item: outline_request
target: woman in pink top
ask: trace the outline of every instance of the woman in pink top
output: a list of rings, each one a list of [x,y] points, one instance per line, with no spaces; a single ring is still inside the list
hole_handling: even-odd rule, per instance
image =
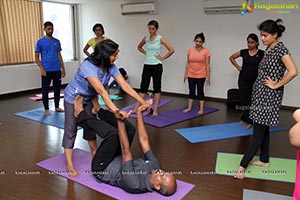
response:
[[[297,161],[296,174],[294,190],[293,199],[296,200],[300,200],[300,109],[299,109],[294,112],[293,117],[296,122],[296,124],[290,129],[289,134],[290,144],[298,149],[297,154]]]
[[[206,80],[207,85],[210,85],[210,54],[209,50],[202,46],[205,41],[204,35],[202,32],[198,34],[194,37],[195,47],[190,48],[187,53],[187,60],[185,73],[184,78],[184,83],[188,77],[189,92],[188,107],[182,112],[187,112],[191,111],[194,99],[200,100],[200,109],[198,112],[199,116],[204,113],[204,84]],[[197,94],[195,93],[197,89]]]

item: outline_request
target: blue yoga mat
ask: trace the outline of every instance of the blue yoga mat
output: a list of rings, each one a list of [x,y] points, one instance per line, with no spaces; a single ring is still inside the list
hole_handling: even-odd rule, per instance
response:
[[[45,115],[44,112],[44,108],[37,108],[39,109],[35,109],[27,111],[15,113],[14,114],[18,116],[38,122],[48,125],[50,125],[59,128],[64,129],[64,121],[65,117],[64,113],[60,112],[50,111],[51,113],[51,115]],[[79,126],[78,128],[80,128]]]
[[[175,131],[178,133],[190,142],[193,143],[210,141],[230,138],[244,136],[252,135],[253,131],[253,128],[249,129],[245,129],[245,128],[241,126],[239,122],[233,122],[235,123],[216,124],[218,125],[203,126],[190,128],[186,128],[176,129]],[[282,131],[286,129],[276,126],[273,127],[270,127],[270,132]]]

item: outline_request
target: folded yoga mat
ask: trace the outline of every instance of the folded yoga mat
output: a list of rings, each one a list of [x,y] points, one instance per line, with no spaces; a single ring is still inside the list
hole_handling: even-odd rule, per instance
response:
[[[169,103],[170,102],[172,101],[168,99],[160,99],[160,101],[158,105],[159,108]],[[129,112],[130,110],[134,110],[136,105],[137,104],[134,104],[130,105],[121,109],[124,111]],[[145,116],[149,114],[151,112],[149,111],[145,111],[144,113],[143,111],[143,116]],[[135,114],[131,114],[130,117],[136,118],[138,116]],[[154,107],[154,102],[152,105],[152,110]]]
[[[280,181],[294,183],[295,179],[296,169],[296,160],[280,158],[270,157],[270,167],[264,167],[249,165],[248,166],[245,172],[245,177],[252,178],[262,179],[276,181]],[[243,155],[239,154],[223,153],[219,152],[217,156],[216,167],[215,165],[215,170],[217,174],[233,176],[236,172],[237,168],[238,168]],[[256,155],[253,160],[257,160],[259,159]]]
[[[113,95],[111,94],[109,95],[112,101],[118,100],[123,98],[117,95]],[[103,106],[104,104],[105,106],[105,103],[101,97],[102,96],[98,95],[98,100],[99,104]]]
[[[39,109],[35,109],[22,112],[14,113],[15,115],[38,122],[48,125],[50,125],[59,128],[64,129],[64,121],[65,117],[64,113],[60,112],[56,112],[51,110],[50,109],[51,115],[45,115],[44,112],[44,108],[37,108]],[[80,127],[77,128],[80,129]]]
[[[69,177],[66,171],[66,162],[64,154],[60,154],[48,159],[41,162],[37,163],[37,165],[50,171],[49,174],[56,174],[81,184],[87,187],[117,199],[136,200],[141,200],[139,199],[148,200],[152,200],[167,199],[178,200],[183,198],[195,185],[177,180],[177,189],[176,193],[169,197],[165,197],[156,192],[150,192],[142,194],[131,194],[124,191],[123,189],[116,187],[103,183],[97,182],[93,175],[91,173],[91,156],[89,152],[79,149],[74,149],[73,160],[80,177],[74,178]]]
[[[233,123],[218,124],[216,125],[202,126],[190,128],[186,128],[176,129],[175,131],[178,133],[190,142],[193,143],[210,141],[215,140],[231,138],[236,137],[252,135],[253,131],[253,128],[249,129],[245,129],[245,128],[241,126],[239,122],[235,122]],[[277,127],[270,127],[270,132],[282,131],[286,129],[279,127],[275,126]]]
[[[30,97],[28,98],[35,101],[39,101],[42,100],[42,94],[36,94],[32,97]],[[54,93],[52,92],[50,93],[48,93],[48,98],[50,99],[54,99]],[[62,92],[60,95],[60,98],[63,98],[64,96],[64,95]]]
[[[255,199],[260,200],[293,200],[293,198],[288,196],[276,194],[264,192],[252,190],[244,189],[243,192],[243,200],[251,200]]]
[[[144,119],[145,123],[155,126],[160,128],[163,127],[177,123],[190,119],[201,116],[218,111],[218,109],[210,107],[205,106],[205,110],[203,114],[200,115],[196,113],[199,111],[199,106],[193,106],[191,111],[189,112],[184,113],[183,110],[187,107],[178,109],[165,112],[161,112],[158,116],[146,116]]]

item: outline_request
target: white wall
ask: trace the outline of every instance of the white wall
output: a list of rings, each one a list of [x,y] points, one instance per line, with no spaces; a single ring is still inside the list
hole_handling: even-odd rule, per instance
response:
[[[1,81],[0,94],[5,94],[15,92],[23,91],[32,89],[41,88],[41,82],[40,71],[37,65],[35,63],[33,64],[16,65],[6,66],[0,67],[0,79]],[[71,80],[75,73],[79,65],[79,61],[72,61],[68,62],[65,62],[65,66],[67,75],[66,76],[62,81],[62,83],[67,83]]]
[[[152,19],[158,20],[160,24],[159,32],[169,41],[176,51],[174,55],[164,62],[163,87],[163,91],[186,94],[188,93],[187,84],[183,83],[184,68],[186,60],[186,53],[187,49],[193,46],[193,38],[196,33],[204,32],[206,39],[205,45],[211,52],[211,86],[205,89],[206,96],[221,98],[226,98],[226,93],[229,88],[236,88],[238,73],[230,63],[228,57],[234,52],[246,47],[246,38],[249,33],[253,32],[259,34],[256,27],[261,22],[269,18],[273,19],[282,18],[287,29],[281,40],[282,40],[291,52],[299,68],[300,51],[299,46],[299,29],[300,25],[299,14],[283,14],[279,15],[269,14],[265,11],[257,10],[253,13],[242,16],[238,14],[224,15],[205,15],[202,9],[203,0],[158,0],[159,8],[159,15],[121,15],[120,4],[126,1],[116,0],[89,0],[81,4],[81,28],[82,34],[81,41],[81,50],[90,37],[94,36],[92,30],[92,26],[98,22],[103,24],[105,29],[106,35],[120,44],[120,56],[116,64],[124,66],[128,71],[130,78],[130,82],[134,88],[138,88],[139,86],[144,57],[135,49],[142,37],[148,34],[146,23]],[[299,76],[286,86],[283,105],[300,107],[299,96],[300,87]],[[260,45],[260,48],[265,49],[264,45]]]
[[[82,4],[79,5],[79,36],[80,50],[79,48],[80,62],[83,58],[82,50],[87,40],[94,36],[91,28],[95,23],[99,22],[103,24],[106,32],[106,35],[120,44],[120,56],[116,63],[120,66],[124,66],[130,75],[130,82],[133,87],[139,88],[140,80],[144,57],[135,49],[142,37],[148,34],[147,23],[152,19],[158,20],[160,24],[159,32],[169,41],[176,51],[174,55],[164,62],[163,85],[163,91],[185,94],[189,93],[188,92],[187,84],[183,83],[184,68],[186,60],[186,53],[187,49],[193,46],[193,38],[196,33],[204,32],[206,39],[205,45],[211,52],[211,86],[206,88],[205,94],[209,97],[226,98],[226,93],[229,88],[236,88],[238,74],[227,58],[234,52],[242,48],[246,48],[246,36],[251,32],[259,33],[256,28],[259,23],[266,19],[273,19],[282,18],[287,29],[281,39],[289,49],[299,68],[300,63],[299,34],[300,21],[299,19],[300,11],[296,14],[287,14],[279,15],[269,14],[265,11],[257,10],[253,13],[242,16],[238,14],[228,15],[205,15],[202,9],[203,0],[157,0],[159,5],[159,15],[121,15],[120,4],[130,0],[81,0]],[[38,67],[34,64],[29,65],[24,65],[0,67],[0,77],[1,83],[0,94],[3,94],[31,89],[40,88],[40,79]],[[285,87],[285,93],[283,105],[300,107],[299,97],[300,85],[299,76]],[[63,81],[64,84],[70,81],[79,66],[79,61],[66,62],[67,77]],[[263,49],[266,47],[259,45]]]

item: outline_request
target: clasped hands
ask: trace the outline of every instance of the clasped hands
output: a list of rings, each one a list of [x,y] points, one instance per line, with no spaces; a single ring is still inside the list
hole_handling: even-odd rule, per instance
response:
[[[130,113],[131,115],[133,111],[131,110],[128,112],[120,110],[116,110],[114,113],[114,114],[116,118],[116,119],[120,120],[124,120],[130,116]],[[146,110],[150,110],[151,108],[151,104],[152,106],[153,100],[151,99],[144,102],[144,103],[139,106],[137,112],[142,112]]]

